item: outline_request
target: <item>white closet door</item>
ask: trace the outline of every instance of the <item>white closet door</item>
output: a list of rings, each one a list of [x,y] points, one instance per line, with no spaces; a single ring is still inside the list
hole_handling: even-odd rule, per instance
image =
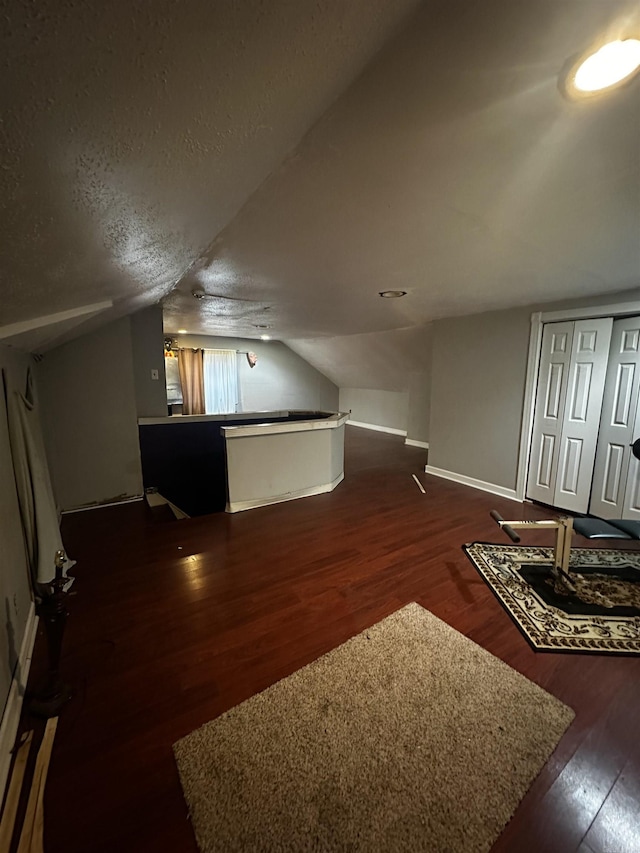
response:
[[[528,497],[567,511],[584,512],[588,509],[612,326],[611,317],[572,322],[548,324],[544,327],[527,490]]]
[[[640,520],[640,461],[634,456],[629,446],[629,459],[622,518],[636,520]],[[640,405],[636,407],[636,415],[634,431],[632,443],[636,438],[640,437]]]
[[[640,519],[640,489],[638,460],[633,457],[630,446],[636,438],[640,437],[640,415],[638,408],[640,385],[640,317],[617,319],[614,323],[596,457],[591,499],[589,509],[592,514],[605,518],[625,518]]]
[[[540,367],[534,414],[534,421],[527,489],[527,497],[553,506],[566,395],[574,329],[574,322],[548,324],[544,326],[543,332]]]
[[[601,412],[613,322],[612,318],[600,318],[575,322],[558,466],[553,506],[574,512],[587,512],[590,496]]]

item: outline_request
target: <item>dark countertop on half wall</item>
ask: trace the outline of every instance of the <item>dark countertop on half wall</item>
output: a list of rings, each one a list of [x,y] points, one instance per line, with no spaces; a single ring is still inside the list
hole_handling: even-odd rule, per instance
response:
[[[138,424],[144,489],[155,488],[161,495],[191,516],[224,511],[227,499],[227,482],[225,442],[221,427],[269,425],[308,422],[311,429],[313,422],[346,417],[343,413],[302,410],[279,410],[273,411],[234,413],[215,415],[176,415],[164,417],[140,418]]]

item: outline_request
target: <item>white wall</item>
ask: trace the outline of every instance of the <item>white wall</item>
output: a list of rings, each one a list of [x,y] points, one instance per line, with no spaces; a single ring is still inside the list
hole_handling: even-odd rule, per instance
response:
[[[167,415],[167,409],[162,309],[159,304],[140,311],[130,316],[134,382],[137,413],[139,417],[161,417]],[[158,379],[152,379],[152,370],[158,371]]]
[[[245,355],[240,356],[240,378],[242,398],[242,407],[244,412],[286,409],[300,409],[337,411],[339,402],[338,388],[325,376],[281,342],[198,335],[170,335],[178,346],[251,351],[256,353],[258,360],[255,368],[250,368]]]
[[[434,325],[432,387],[429,444],[429,465],[509,488],[515,488],[516,475],[528,347],[531,310],[526,308],[438,321]]]
[[[296,430],[241,437],[227,437],[226,448],[228,475],[228,506],[231,512],[312,494],[319,494],[332,490],[343,477],[344,467],[344,424],[334,428]]]
[[[427,372],[414,372],[409,375],[409,397],[407,419],[407,439],[428,443],[430,430],[431,377],[431,369]]]
[[[425,442],[429,440],[429,407],[431,364],[431,326],[384,330],[379,332],[327,338],[301,339],[287,341],[288,345],[335,383],[341,390],[341,410],[353,410],[352,419],[407,432],[407,438]]]
[[[142,494],[142,480],[137,428],[137,414],[132,351],[130,317],[125,317],[46,353],[38,366],[38,375],[45,440],[56,499],[63,510]]]
[[[372,425],[389,428],[406,432],[408,415],[409,399],[409,391],[387,391],[352,388],[341,388],[339,398],[340,411],[351,412],[350,420]]]
[[[24,634],[31,603],[29,572],[22,531],[13,471],[7,421],[3,395],[0,401],[0,556],[0,618],[2,627],[0,631],[0,713],[3,712]],[[24,392],[27,370],[31,362],[30,356],[0,345],[0,367],[4,374],[8,396],[17,391]]]

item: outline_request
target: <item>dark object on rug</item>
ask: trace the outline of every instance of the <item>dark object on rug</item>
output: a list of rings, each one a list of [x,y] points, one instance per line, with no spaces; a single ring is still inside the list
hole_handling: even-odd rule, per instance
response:
[[[570,573],[576,589],[570,593],[549,575],[553,556],[551,548],[473,543],[462,548],[535,649],[586,652],[640,654],[640,552],[594,549],[571,549]],[[533,560],[548,557],[548,566]]]
[[[451,853],[487,853],[573,718],[573,710],[415,603],[408,605],[322,657],[178,741],[173,749],[201,853],[231,853],[235,851],[447,851]]]

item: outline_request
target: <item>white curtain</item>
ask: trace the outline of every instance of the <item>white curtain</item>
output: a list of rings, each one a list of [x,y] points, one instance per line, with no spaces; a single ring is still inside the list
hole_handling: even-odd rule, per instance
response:
[[[232,413],[236,410],[239,397],[238,392],[238,382],[237,359],[235,351],[205,349],[203,362],[204,372],[204,386],[205,408],[206,414]]]
[[[2,395],[6,400],[10,442],[19,507],[25,544],[33,582],[34,594],[39,595],[42,591],[38,585],[48,586],[55,577],[55,555],[58,550],[64,550],[60,533],[57,508],[53,494],[39,420],[39,415],[32,373],[28,370],[25,395],[6,387]],[[67,559],[63,571],[63,575],[76,562]],[[8,385],[3,374],[3,384]],[[5,488],[10,484],[2,483]]]

